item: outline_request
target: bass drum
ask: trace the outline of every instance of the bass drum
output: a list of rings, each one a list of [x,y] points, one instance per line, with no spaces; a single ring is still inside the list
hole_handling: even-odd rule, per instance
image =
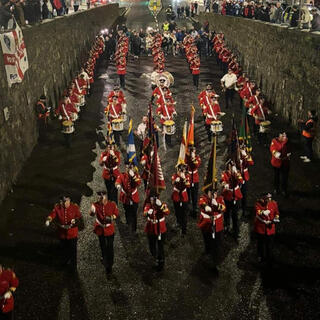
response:
[[[156,77],[155,82],[157,86],[160,86],[160,81],[159,83],[160,78],[165,78],[165,81],[164,86],[168,88],[174,83],[174,79],[171,73],[167,72],[162,72],[164,73],[157,73]]]
[[[171,87],[174,83],[174,78],[172,74],[170,72],[166,71],[162,73],[164,74],[163,75],[167,78],[169,79],[170,85]]]

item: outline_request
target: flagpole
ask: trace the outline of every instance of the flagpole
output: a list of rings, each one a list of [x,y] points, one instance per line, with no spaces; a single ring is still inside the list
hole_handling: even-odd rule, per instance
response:
[[[217,138],[217,134],[215,133],[212,135],[214,136],[213,145],[213,168],[212,172],[213,170],[212,184],[215,184],[211,186],[215,189],[217,184],[216,171],[216,148]]]

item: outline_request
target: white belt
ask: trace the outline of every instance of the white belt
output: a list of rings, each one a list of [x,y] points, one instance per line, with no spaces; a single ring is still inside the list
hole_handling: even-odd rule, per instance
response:
[[[105,166],[103,167],[108,170],[113,170],[118,169],[118,166],[112,167],[114,168],[109,168]]]
[[[234,189],[234,190],[239,189],[239,188],[238,184]]]
[[[198,170],[194,170],[196,171],[188,171],[189,174],[193,174],[192,173],[194,174],[198,172]]]
[[[153,223],[154,224],[155,224],[159,222],[165,221],[165,218],[164,217],[158,220],[154,220],[148,217],[147,220]]]
[[[131,194],[134,195],[137,191],[137,187]]]
[[[203,218],[211,219],[211,215],[210,217],[209,215],[202,212],[201,211],[201,216],[202,214]],[[221,219],[222,214],[217,214],[219,215],[214,216],[215,220],[219,219],[220,217]]]
[[[181,191],[175,187],[172,189],[177,192],[182,192],[186,191],[186,188]]]

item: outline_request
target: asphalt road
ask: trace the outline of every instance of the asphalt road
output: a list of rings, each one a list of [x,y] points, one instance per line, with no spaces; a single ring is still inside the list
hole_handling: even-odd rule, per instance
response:
[[[174,146],[166,151],[160,146],[160,154],[167,187],[161,198],[170,205],[171,213],[168,219],[168,230],[166,246],[166,266],[162,273],[155,272],[152,267],[153,263],[148,250],[146,237],[143,232],[144,220],[139,207],[138,232],[136,237],[130,236],[126,227],[122,208],[116,228],[115,245],[115,262],[113,276],[107,277],[101,264],[98,241],[93,231],[93,220],[87,213],[97,191],[104,188],[98,159],[103,146],[102,134],[105,130],[103,110],[106,104],[106,96],[117,79],[113,62],[109,65],[103,59],[98,62],[93,92],[77,124],[71,150],[66,149],[56,121],[52,121],[47,145],[37,145],[15,185],[0,207],[0,261],[9,266],[13,266],[21,282],[17,291],[15,319],[27,320],[42,319],[149,319],[163,319],[320,319],[319,284],[319,171],[319,163],[304,165],[298,159],[301,152],[297,133],[286,125],[276,116],[272,119],[274,134],[285,127],[293,144],[293,157],[290,178],[290,197],[286,199],[280,197],[281,222],[275,245],[275,263],[272,269],[261,268],[256,262],[256,251],[255,240],[252,234],[252,218],[242,221],[239,245],[228,236],[224,236],[223,257],[218,278],[212,274],[210,262],[202,255],[203,247],[202,238],[194,220],[189,219],[187,236],[184,240],[172,227],[175,221],[170,195],[171,191],[170,178],[177,160],[183,122],[188,115],[192,103],[196,105],[195,134],[197,147],[203,162],[200,173],[203,178],[210,150],[197,101],[198,91],[194,89],[186,60],[181,57],[167,57],[166,68],[175,76],[175,84],[172,89],[177,105],[177,132],[174,138]],[[70,276],[61,264],[59,244],[56,237],[55,228],[44,229],[44,221],[59,196],[64,193],[70,194],[74,201],[80,204],[83,216],[78,244],[78,274],[74,277]],[[146,111],[151,95],[150,83],[146,75],[153,71],[152,57],[142,57],[139,61],[130,60],[128,64],[125,95],[128,101],[128,112],[136,126]],[[254,144],[254,159],[256,164],[251,171],[249,198],[249,210],[253,205],[256,198],[261,192],[272,190],[272,172],[267,148]],[[131,9],[127,17],[127,25],[131,28],[145,27],[155,23],[145,4],[136,3]],[[224,133],[219,137],[218,154],[218,166],[221,171],[226,155],[226,138],[230,131],[232,112],[239,119],[238,100],[232,110],[224,110],[224,99],[222,95],[221,100],[222,110],[228,112],[224,119]],[[202,59],[200,87],[204,87],[207,82],[212,82],[219,93],[219,82],[222,75],[213,58]],[[191,26],[190,21],[179,21],[181,25]],[[126,137],[124,133],[123,158],[125,154]],[[165,19],[162,12],[159,19]],[[139,193],[143,198],[142,187]]]

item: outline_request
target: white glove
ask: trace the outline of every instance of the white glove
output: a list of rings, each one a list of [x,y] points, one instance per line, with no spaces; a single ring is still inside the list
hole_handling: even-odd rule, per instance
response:
[[[71,224],[75,224],[76,220],[75,222],[75,219],[72,219],[71,222]]]
[[[212,204],[216,206],[218,206],[218,204],[216,200],[217,199],[212,199]]]
[[[267,216],[270,214],[270,210],[264,210],[263,213],[266,217]]]
[[[45,225],[47,227],[49,227],[50,223],[50,221],[48,220],[46,220]]]
[[[246,156],[246,151],[245,150],[241,150],[241,154],[242,156]]]
[[[13,294],[9,291],[8,291],[4,294],[4,298],[7,299],[9,299],[12,295]]]
[[[60,120],[62,120],[62,116],[60,114],[58,118]]]
[[[224,187],[225,189],[229,189],[229,184],[225,184]]]
[[[153,213],[153,209],[149,209],[148,211],[148,215],[149,213],[150,215]]]
[[[237,169],[236,166],[232,166],[232,171],[233,173],[237,173]]]
[[[180,182],[180,177],[177,177],[175,181],[176,182]]]
[[[185,178],[185,174],[182,172],[180,176],[183,180]]]
[[[192,160],[196,159],[195,158],[195,152],[192,152],[191,155]]]
[[[141,163],[142,166],[145,166],[146,165],[146,161],[144,160],[142,160]]]
[[[162,203],[160,199],[156,199],[156,204],[157,206],[161,206],[162,204]]]
[[[129,175],[132,177],[134,177],[134,175],[135,175],[133,170],[130,169],[129,171]]]
[[[279,152],[275,152],[274,155],[275,158],[279,159],[281,155],[281,153]]]
[[[120,184],[116,184],[116,187],[119,191],[121,189],[121,185]]]
[[[110,153],[113,157],[115,154],[113,150],[110,150]]]
[[[206,205],[205,208],[205,212],[211,212],[212,210],[210,206]]]
[[[102,159],[103,163],[104,162],[107,160],[107,156],[104,156]]]

